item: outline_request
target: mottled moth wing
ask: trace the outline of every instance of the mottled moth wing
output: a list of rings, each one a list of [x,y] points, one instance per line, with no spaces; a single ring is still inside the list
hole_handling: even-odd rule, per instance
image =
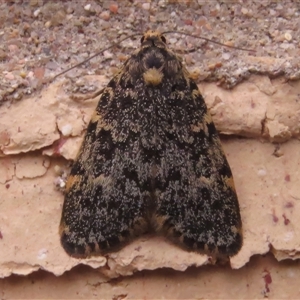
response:
[[[203,252],[222,257],[235,255],[242,247],[242,226],[238,201],[231,171],[222,148],[219,137],[205,103],[195,83],[176,55],[166,48],[164,37],[154,31],[144,35],[145,43],[151,44],[146,54],[144,53],[140,61],[144,68],[142,73],[146,86],[146,102],[153,102],[153,109],[155,129],[152,133],[155,138],[155,153],[153,157],[154,170],[153,179],[155,210],[152,221],[156,231],[162,233],[176,243],[181,245],[188,249]]]
[[[161,144],[165,146],[158,151],[157,174],[155,183],[157,202],[157,208],[155,218],[157,230],[168,236],[171,240],[189,249],[211,254],[217,256],[231,256],[237,253],[242,245],[242,227],[238,202],[231,171],[223,151],[217,132],[201,95],[196,84],[187,76],[185,71],[181,70],[169,80],[166,79],[166,85],[172,85],[173,92],[163,101],[158,114],[158,120]]]
[[[113,250],[127,242],[133,237],[140,235],[147,230],[147,224],[145,218],[150,209],[146,206],[149,195],[150,162],[147,157],[147,153],[140,147],[141,127],[138,120],[146,115],[139,115],[138,107],[140,100],[132,88],[126,89],[122,80],[123,72],[121,72],[118,77],[114,78],[103,91],[96,110],[91,119],[79,154],[73,165],[66,186],[66,192],[60,227],[61,243],[68,254],[75,256],[85,256]]]
[[[60,229],[62,245],[69,254],[83,256],[112,250],[151,228],[157,232],[165,235],[174,242],[188,249],[220,256],[230,256],[236,254],[242,246],[242,227],[237,197],[230,168],[223,152],[219,138],[204,101],[195,83],[176,55],[167,49],[165,37],[156,32],[148,31],[143,37],[141,47],[125,63],[120,73],[113,78],[104,90],[90,123],[78,157],[74,163],[67,184]]]

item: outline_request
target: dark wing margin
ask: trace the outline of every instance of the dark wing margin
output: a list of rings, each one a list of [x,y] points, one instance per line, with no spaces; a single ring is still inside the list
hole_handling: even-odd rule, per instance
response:
[[[197,85],[192,81],[186,83],[186,89],[180,93],[173,93],[164,108],[165,114],[164,119],[169,113],[172,124],[169,128],[165,125],[165,139],[166,147],[159,152],[160,157],[157,168],[158,172],[156,180],[157,209],[153,221],[158,231],[167,236],[169,239],[187,249],[202,252],[218,257],[226,257],[235,255],[240,249],[242,245],[242,226],[238,201],[230,168],[222,148],[219,137]],[[180,116],[179,120],[176,116]]]
[[[124,100],[124,93],[115,93],[117,89],[108,87],[115,84],[114,78],[109,85],[103,92],[95,112],[89,124],[84,140],[77,158],[74,162],[66,186],[66,191],[60,226],[61,245],[69,255],[77,257],[85,257],[90,255],[103,254],[107,252],[116,250],[128,242],[134,237],[144,233],[147,229],[147,223],[145,219],[145,201],[149,196],[147,190],[147,175],[145,171],[142,178],[137,169],[142,165],[139,141],[139,133],[137,127],[132,132],[132,123],[136,124],[134,105],[128,107],[133,110],[130,115],[125,107],[121,107],[129,101],[133,101],[132,96]]]

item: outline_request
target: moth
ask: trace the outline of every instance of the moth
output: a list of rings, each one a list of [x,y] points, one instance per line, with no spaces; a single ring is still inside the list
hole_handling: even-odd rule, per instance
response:
[[[99,102],[92,116],[78,155],[72,167],[67,182],[59,232],[62,246],[69,255],[76,257],[86,257],[118,250],[136,237],[149,232],[165,236],[169,241],[187,250],[196,251],[218,257],[227,257],[235,255],[242,246],[242,225],[238,200],[231,171],[222,148],[218,134],[203,98],[180,58],[168,48],[164,35],[155,31],[147,31],[141,39],[141,45],[124,64],[119,72],[102,91]]]

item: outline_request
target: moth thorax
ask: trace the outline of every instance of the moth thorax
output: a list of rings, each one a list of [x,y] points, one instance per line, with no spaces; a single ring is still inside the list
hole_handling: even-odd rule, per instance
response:
[[[143,77],[146,84],[147,85],[157,86],[158,85],[162,82],[163,76],[163,72],[162,74],[161,70],[154,68],[150,68],[143,73]]]

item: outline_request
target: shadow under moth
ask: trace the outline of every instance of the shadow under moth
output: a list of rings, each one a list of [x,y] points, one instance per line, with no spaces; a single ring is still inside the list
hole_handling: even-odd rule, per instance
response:
[[[165,37],[157,31],[148,31],[142,36],[140,48],[131,55],[119,72],[102,91],[99,102],[88,126],[80,151],[73,165],[67,182],[60,227],[61,244],[68,254],[75,257],[83,257],[102,254],[119,249],[133,239],[145,233],[152,232],[165,236],[168,240],[186,249],[219,257],[234,256],[242,246],[242,226],[238,201],[230,168],[223,151],[219,137],[202,96],[178,56],[168,49]]]

